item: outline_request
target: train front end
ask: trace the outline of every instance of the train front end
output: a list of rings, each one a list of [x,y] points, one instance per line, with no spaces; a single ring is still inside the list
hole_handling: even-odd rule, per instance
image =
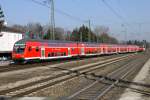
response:
[[[14,45],[13,49],[12,56],[13,61],[17,62],[21,62],[24,61],[25,56],[24,58],[25,50],[25,46],[26,48],[25,41],[24,43],[21,39],[20,41],[17,41]]]

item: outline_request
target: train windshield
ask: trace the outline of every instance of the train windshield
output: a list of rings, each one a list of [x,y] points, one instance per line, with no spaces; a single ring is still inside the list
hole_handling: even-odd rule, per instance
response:
[[[21,54],[24,53],[25,47],[25,45],[15,45],[14,48],[14,52],[17,53]]]

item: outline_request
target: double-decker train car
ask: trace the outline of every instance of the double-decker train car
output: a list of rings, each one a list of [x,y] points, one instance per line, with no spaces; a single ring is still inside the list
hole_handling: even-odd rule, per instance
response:
[[[37,40],[28,40],[25,39],[21,40],[15,43],[12,55],[13,60],[26,60],[43,59],[49,59],[64,58],[73,56],[77,56],[80,53],[78,49],[79,49],[77,45],[79,45],[78,44],[74,42],[70,42],[56,41]],[[80,45],[79,44],[80,48],[82,48],[82,45]]]
[[[81,56],[91,56],[96,55],[109,54],[124,53],[133,52],[144,51],[145,49],[141,47],[134,45],[126,45],[108,44],[93,43],[75,42],[65,41],[47,40],[41,40],[27,39],[23,39],[18,41],[14,44],[12,55],[12,59],[15,61],[22,61],[39,60],[54,59],[74,57]]]

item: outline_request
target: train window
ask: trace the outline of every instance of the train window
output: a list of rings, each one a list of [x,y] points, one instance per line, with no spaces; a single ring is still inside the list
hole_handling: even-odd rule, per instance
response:
[[[51,53],[48,53],[48,57],[52,56],[51,55]]]
[[[89,54],[91,53],[90,49],[89,52],[88,50]]]
[[[24,52],[24,48],[20,48],[16,51],[19,53],[23,53]]]
[[[29,53],[32,49],[30,46],[28,49]]]
[[[105,51],[105,48],[103,48],[103,51]]]
[[[53,51],[51,56],[55,56],[54,55]]]
[[[59,52],[58,51],[57,56],[61,56],[61,53]]]
[[[36,52],[40,51],[39,50],[38,46],[37,48],[36,46]]]
[[[60,53],[62,57],[63,55],[62,51],[61,53]]]
[[[66,52],[64,52],[64,56],[66,56]]]
[[[73,53],[75,50],[75,48],[72,48]]]
[[[54,56],[57,56],[57,53],[54,53]]]
[[[15,48],[14,46],[14,51],[17,53],[21,54],[24,53],[25,47],[26,46],[16,46]]]

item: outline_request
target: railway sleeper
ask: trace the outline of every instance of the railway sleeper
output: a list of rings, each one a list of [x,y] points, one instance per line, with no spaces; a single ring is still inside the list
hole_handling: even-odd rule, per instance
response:
[[[141,89],[133,88],[135,87],[130,87],[130,85],[134,86],[138,86],[148,88],[150,88],[150,84],[146,84],[138,82],[126,81],[128,80],[121,79],[117,79],[106,76],[98,75],[93,74],[95,73],[90,73],[92,74],[88,74],[94,78],[91,78],[90,76],[90,78],[86,76],[86,78],[90,79],[91,80],[96,81],[96,80],[103,84],[110,85],[114,84],[114,86],[124,88],[128,88],[136,92],[146,95],[150,96],[150,91],[146,91]],[[102,79],[104,80],[99,80]]]

